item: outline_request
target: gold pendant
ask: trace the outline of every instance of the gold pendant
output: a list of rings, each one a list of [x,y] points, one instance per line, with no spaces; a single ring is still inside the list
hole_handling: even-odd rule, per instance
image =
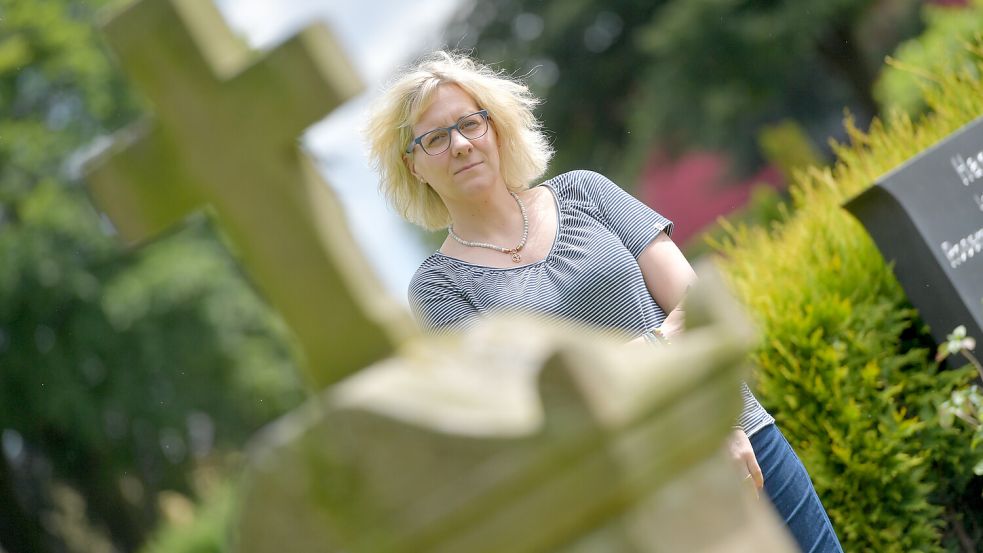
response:
[[[511,255],[513,262],[518,263],[521,261],[521,257],[517,250],[511,250]]]

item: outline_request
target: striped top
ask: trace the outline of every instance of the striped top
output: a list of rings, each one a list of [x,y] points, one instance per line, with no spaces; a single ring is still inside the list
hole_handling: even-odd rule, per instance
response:
[[[662,324],[667,315],[649,293],[636,258],[661,232],[671,235],[673,223],[640,202],[602,175],[589,171],[574,171],[557,176],[542,184],[552,192],[556,205],[558,226],[553,245],[544,259],[535,263],[505,268],[495,268],[473,264],[436,252],[423,261],[411,280],[408,292],[410,305],[414,315],[425,331],[466,328],[481,312],[502,311],[520,311],[551,316],[561,324],[565,321],[589,325],[602,332],[616,334],[629,339],[643,335]],[[749,435],[773,421],[744,385],[745,407],[739,423]]]

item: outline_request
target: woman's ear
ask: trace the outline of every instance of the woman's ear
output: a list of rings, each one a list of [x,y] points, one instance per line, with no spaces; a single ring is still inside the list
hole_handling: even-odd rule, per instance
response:
[[[489,116],[488,121],[489,126],[492,128],[495,139],[496,145],[501,153],[502,138],[494,124],[494,120]]]
[[[406,154],[404,153],[402,158],[405,165],[411,174],[418,179],[422,178],[415,170],[415,162],[412,154]]]
[[[410,174],[417,178],[420,182],[426,182],[426,181],[421,174],[416,172],[416,162],[413,158],[413,154],[403,154],[403,162],[406,166],[406,168],[410,170]]]

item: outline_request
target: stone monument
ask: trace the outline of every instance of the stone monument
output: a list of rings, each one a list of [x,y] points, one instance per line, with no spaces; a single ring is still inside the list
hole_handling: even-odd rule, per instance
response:
[[[940,343],[946,342],[946,335],[959,325],[966,326],[970,335],[978,339],[983,338],[983,117],[974,121],[882,177],[869,188],[847,203],[845,207],[863,223],[887,261],[893,264],[894,271],[909,299],[929,325],[933,336]]]

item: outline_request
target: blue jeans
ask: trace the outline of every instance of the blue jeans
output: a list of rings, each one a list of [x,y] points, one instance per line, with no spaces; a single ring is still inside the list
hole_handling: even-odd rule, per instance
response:
[[[805,468],[783,435],[774,424],[769,424],[749,438],[764,478],[765,491],[801,549],[805,553],[842,553],[842,548]]]

